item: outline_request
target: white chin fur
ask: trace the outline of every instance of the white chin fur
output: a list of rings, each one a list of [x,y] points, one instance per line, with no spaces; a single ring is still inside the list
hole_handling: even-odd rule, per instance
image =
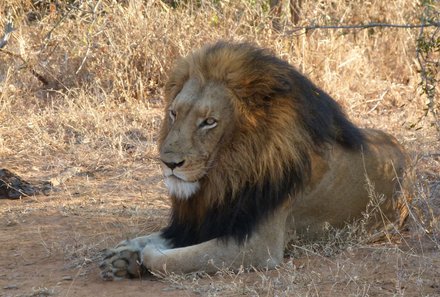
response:
[[[173,177],[165,177],[164,181],[166,186],[168,189],[171,195],[175,196],[177,198],[183,199],[187,199],[197,192],[199,189],[200,185],[198,181],[196,182],[187,182],[177,178]]]

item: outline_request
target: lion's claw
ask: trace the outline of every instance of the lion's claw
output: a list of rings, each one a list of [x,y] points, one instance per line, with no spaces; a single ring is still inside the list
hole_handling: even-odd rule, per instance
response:
[[[140,259],[140,251],[138,248],[127,243],[127,245],[120,245],[113,249],[107,249],[101,252],[102,261],[99,263],[99,267],[101,270],[101,277],[105,280],[119,280],[125,278],[132,278],[141,277],[146,271],[145,267],[142,266]]]

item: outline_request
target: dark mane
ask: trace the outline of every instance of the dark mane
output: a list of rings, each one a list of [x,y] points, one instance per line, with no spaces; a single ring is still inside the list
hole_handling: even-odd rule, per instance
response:
[[[182,247],[196,244],[210,240],[214,238],[219,238],[225,240],[233,238],[242,244],[247,237],[251,236],[257,224],[273,212],[289,195],[302,189],[303,185],[303,174],[294,167],[290,168],[286,168],[282,178],[275,184],[266,179],[261,185],[257,185],[249,183],[238,193],[233,198],[231,195],[227,202],[221,205],[215,205],[208,210],[201,222],[188,220],[182,222],[176,212],[172,214],[171,224],[163,230],[163,236],[171,241],[174,247]],[[176,201],[176,203],[187,203],[195,209],[203,196],[197,195],[186,201]],[[179,209],[178,205],[173,209]],[[230,191],[228,191],[227,195],[230,195]]]

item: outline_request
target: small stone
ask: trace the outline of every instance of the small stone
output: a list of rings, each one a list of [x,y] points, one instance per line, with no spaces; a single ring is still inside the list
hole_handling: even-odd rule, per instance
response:
[[[7,285],[2,288],[6,290],[14,289],[18,289],[18,286],[14,284],[12,285]]]
[[[64,276],[63,275],[62,280],[67,281],[69,281],[73,280],[72,276]]]

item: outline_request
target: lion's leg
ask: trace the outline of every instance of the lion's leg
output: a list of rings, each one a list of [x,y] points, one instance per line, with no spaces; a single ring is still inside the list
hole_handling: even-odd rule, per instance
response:
[[[234,241],[223,241],[218,239],[214,239],[207,242],[187,247],[166,250],[162,250],[152,247],[146,247],[142,252],[143,264],[149,271],[158,272],[164,272],[187,273],[197,271],[203,271],[209,273],[213,273],[223,268],[237,270],[241,267],[250,268],[248,267],[265,268],[273,268],[281,262],[283,248],[277,246],[267,247],[263,241],[259,247],[254,241],[254,244],[246,243],[241,245]]]
[[[204,271],[208,273],[213,273],[222,268],[226,268],[237,270],[242,267],[247,268],[253,267],[258,268],[273,268],[279,264],[283,259],[285,242],[285,226],[287,214],[286,210],[282,210],[270,219],[268,219],[256,230],[252,236],[243,243],[238,243],[234,238],[224,239],[215,239],[195,245],[181,248],[169,249],[162,249],[152,246],[146,246],[142,251],[142,263],[149,270],[155,272],[165,272],[186,273],[196,271]]]
[[[145,272],[145,268],[141,264],[141,260],[140,256],[143,249],[148,246],[158,249],[167,249],[169,247],[165,239],[161,237],[160,232],[156,232],[147,236],[144,236],[129,240],[125,240],[121,242],[114,248],[103,251],[103,259],[99,266],[101,270],[101,275],[104,280],[115,280],[125,278],[139,277]]]
[[[286,221],[290,206],[286,205],[279,208],[271,217],[264,220],[250,238],[246,239],[243,243],[238,243],[234,238],[222,239],[215,239],[195,245],[179,248],[171,248],[167,241],[158,233],[154,233],[148,236],[136,238],[136,239],[123,241],[113,249],[109,249],[104,252],[104,258],[100,265],[102,278],[106,280],[115,280],[130,277],[139,277],[148,270],[155,272],[167,272],[186,273],[196,271],[204,271],[208,273],[213,273],[224,267],[235,270],[245,267],[266,268],[273,268],[282,261],[285,243]]]

